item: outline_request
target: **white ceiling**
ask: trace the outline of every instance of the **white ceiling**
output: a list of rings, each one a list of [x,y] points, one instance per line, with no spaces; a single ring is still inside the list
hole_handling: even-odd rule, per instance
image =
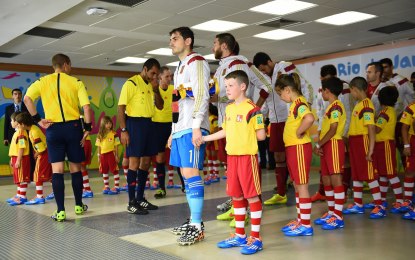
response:
[[[141,69],[142,65],[120,66],[110,66],[114,61],[127,56],[150,57],[146,52],[163,47],[168,47],[169,31],[178,26],[192,26],[213,19],[218,19],[249,24],[248,26],[230,31],[237,39],[240,44],[242,54],[251,59],[257,51],[264,51],[276,60],[291,60],[407,39],[415,37],[415,29],[393,34],[385,34],[367,31],[374,28],[405,21],[415,22],[415,0],[303,0],[319,5],[313,8],[280,17],[248,11],[251,7],[271,1],[269,0],[151,0],[132,8],[94,0],[67,0],[63,1],[49,0],[0,0],[0,52],[20,53],[12,58],[0,58],[0,63],[13,63],[43,65],[50,65],[51,56],[59,51],[71,57],[73,67],[113,70],[136,71]],[[266,21],[280,18],[299,21],[300,23],[283,28],[303,32],[304,35],[281,41],[276,41],[254,38],[253,35],[271,30],[276,28],[256,25]],[[335,26],[317,23],[313,20],[345,11],[359,11],[379,16],[375,19],[344,26]],[[29,30],[37,26],[75,31],[73,33],[60,39],[23,35]],[[195,30],[195,45],[200,46],[196,51],[204,55],[210,54],[214,36],[218,33]],[[102,7],[110,11],[104,16],[87,15],[86,10],[91,7]],[[153,55],[162,65],[178,60],[173,56],[162,56]]]

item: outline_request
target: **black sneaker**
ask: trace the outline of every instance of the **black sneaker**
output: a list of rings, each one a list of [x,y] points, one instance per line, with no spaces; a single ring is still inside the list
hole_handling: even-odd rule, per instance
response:
[[[172,233],[176,235],[184,235],[187,231],[187,229],[191,226],[190,223],[190,219],[186,219],[188,220],[181,225],[172,229]],[[201,225],[201,230],[204,231],[204,224],[202,220]]]
[[[146,209],[139,205],[136,200],[131,200],[133,201],[130,201],[127,207],[127,211],[132,214],[145,215],[149,213]]]
[[[149,202],[144,198],[142,201],[137,202],[139,206],[146,210],[157,210],[158,208],[158,206],[154,205]]]
[[[199,229],[192,225],[189,225],[189,226],[186,231],[187,232],[177,239],[177,241],[179,244],[180,245],[191,245],[204,239],[204,231]]]
[[[161,189],[157,191],[154,195],[155,198],[157,199],[161,199],[166,197],[166,191]]]

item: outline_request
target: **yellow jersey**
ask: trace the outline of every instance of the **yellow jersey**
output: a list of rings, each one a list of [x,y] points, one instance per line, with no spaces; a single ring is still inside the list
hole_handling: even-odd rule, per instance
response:
[[[79,107],[90,104],[88,95],[84,84],[78,79],[63,73],[54,73],[43,77],[34,82],[28,89],[26,95],[34,101],[39,97],[41,98],[43,107],[45,112],[45,118],[54,122],[63,122],[77,120],[80,118],[80,114]]]
[[[226,133],[226,150],[228,155],[257,155],[258,149],[256,130],[263,129],[264,127],[263,117],[260,110],[250,99],[248,99],[238,104],[232,103],[227,106],[225,112],[225,120],[222,125],[222,127]]]
[[[413,102],[407,106],[404,110],[401,117],[400,122],[402,123],[410,126],[409,129],[409,134],[411,135],[415,135],[415,133],[413,125],[415,117],[415,102]]]
[[[9,156],[18,156],[19,152],[19,149],[24,149],[23,154],[24,155],[29,155],[29,141],[27,133],[27,131],[19,129],[16,129],[16,131],[13,136],[12,139],[9,149]]]
[[[173,85],[169,85],[167,89],[165,90],[163,89],[159,86],[160,95],[164,101],[163,108],[164,109],[160,110],[156,107],[155,106],[155,111],[152,120],[154,122],[167,123],[172,122],[172,98],[174,87]]]
[[[122,87],[119,99],[118,105],[126,105],[126,114],[131,117],[139,117],[152,118],[154,114],[155,107],[154,102],[154,94],[153,89],[151,83],[146,83],[140,75],[135,75],[127,80]]]
[[[349,130],[349,135],[351,136],[362,135],[366,135],[368,134],[368,130],[367,126],[369,125],[373,125],[375,124],[374,119],[374,106],[372,102],[369,98],[366,98],[356,104],[354,108],[351,116],[351,120]]]
[[[104,140],[99,140],[101,139],[97,138],[96,141],[95,145],[101,148],[101,154],[107,153],[115,150],[120,143],[119,137],[118,137],[114,131],[110,131],[103,139]]]
[[[210,115],[209,118],[210,128],[210,132],[211,134],[216,132],[217,131],[218,125],[218,117],[214,115]],[[216,128],[216,131],[215,130]]]
[[[341,140],[344,130],[346,122],[346,112],[345,108],[343,104],[340,100],[335,100],[333,103],[329,104],[329,105],[325,111],[322,122],[322,127],[320,133],[320,140],[326,135],[330,128],[330,125],[334,123],[338,123],[337,129],[335,134],[332,138],[332,139]]]
[[[390,140],[395,140],[395,129],[397,120],[396,113],[396,112],[394,108],[395,107],[387,106],[381,110],[377,118],[376,122],[376,126],[382,129],[379,133],[376,134],[376,142],[380,142]]]
[[[303,117],[308,114],[312,114],[312,113],[305,97],[301,96],[294,100],[291,104],[288,113],[287,121],[286,121],[283,134],[283,139],[286,147],[295,145],[302,144],[310,143],[311,141],[310,135],[308,129],[306,132],[303,137],[304,138],[299,139],[296,134],[297,130],[301,124]]]
[[[32,144],[33,148],[37,153],[41,153],[45,151],[47,148],[46,138],[44,134],[41,130],[40,128],[35,125],[32,125],[30,130],[29,131],[29,138]]]

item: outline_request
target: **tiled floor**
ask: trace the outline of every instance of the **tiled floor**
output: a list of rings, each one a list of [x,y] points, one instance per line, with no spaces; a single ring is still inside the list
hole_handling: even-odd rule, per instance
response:
[[[10,207],[3,201],[15,194],[15,186],[11,184],[11,178],[0,178],[0,214],[0,259],[83,259],[114,259],[114,255],[124,259],[134,257],[140,259],[165,259],[170,256],[186,259],[244,259],[249,257],[240,255],[238,248],[223,250],[217,248],[216,243],[225,238],[233,231],[229,226],[229,222],[216,221],[216,205],[225,201],[225,181],[205,187],[205,196],[204,217],[206,241],[190,246],[178,246],[175,241],[177,237],[170,232],[171,228],[185,221],[188,216],[188,210],[185,197],[179,189],[169,190],[167,198],[159,200],[152,199],[154,191],[146,191],[147,198],[161,208],[145,216],[131,215],[126,212],[127,193],[111,196],[101,194],[102,181],[95,171],[91,171],[91,185],[96,197],[83,200],[90,208],[84,216],[75,216],[73,209],[74,203],[70,182],[66,180],[66,207],[68,222],[56,223],[48,218],[55,209],[54,200],[42,205]],[[314,226],[315,233],[313,237],[290,238],[283,235],[279,230],[285,223],[296,216],[293,190],[288,193],[290,198],[286,206],[277,206],[265,207],[262,220],[261,233],[264,243],[264,250],[251,257],[257,259],[363,259],[371,258],[382,259],[410,259],[415,231],[415,221],[402,221],[399,215],[388,214],[387,218],[380,220],[368,220],[368,214],[345,217],[345,229],[334,231],[323,231],[318,226]],[[264,200],[269,198],[276,181],[272,172],[265,171],[263,175]],[[312,205],[312,219],[320,216],[326,210],[326,204],[319,202]],[[318,176],[317,172],[312,172],[310,190],[312,195],[317,188]],[[34,187],[29,185],[28,197],[34,197]],[[45,185],[45,193],[50,193],[51,187],[49,183]],[[79,254],[74,258],[73,250],[79,250]],[[58,236],[60,240],[58,246],[54,247],[56,240]],[[365,197],[368,202],[371,195],[366,193]],[[57,249],[61,257],[54,255]],[[28,241],[36,242],[28,245]],[[389,194],[391,200],[393,195]]]

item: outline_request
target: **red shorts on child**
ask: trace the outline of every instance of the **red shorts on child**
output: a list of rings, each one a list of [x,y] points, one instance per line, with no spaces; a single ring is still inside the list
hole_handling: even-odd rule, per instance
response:
[[[80,164],[85,165],[89,165],[91,164],[92,154],[92,147],[91,140],[85,140],[84,145],[85,160]]]
[[[406,157],[406,165],[405,170],[408,172],[415,172],[415,135],[411,135],[413,136],[410,136],[410,151],[411,155],[408,157]]]
[[[331,139],[322,146],[323,154],[320,158],[321,170],[321,174],[324,176],[329,176],[335,174],[344,173],[345,152],[345,148],[343,140]]]
[[[287,165],[291,178],[296,185],[307,184],[309,181],[309,174],[311,165],[312,155],[312,147],[311,143],[305,143],[307,144],[302,144],[290,146],[286,146],[286,157]]]
[[[52,174],[52,169],[51,165],[48,160],[48,152],[47,150],[42,153],[39,154],[36,160],[36,164],[35,169],[33,176],[33,181],[36,182],[46,182],[51,180]]]
[[[227,194],[232,197],[237,197],[252,198],[257,196],[261,194],[261,187],[260,172],[258,164],[258,160],[257,155],[228,155],[227,166]]]
[[[113,151],[106,153],[100,155],[99,172],[102,173],[106,173],[110,172],[115,174],[118,173],[118,165],[115,159],[115,156]]]
[[[359,135],[355,136],[349,136],[349,149],[350,161],[352,172],[352,180],[357,181],[369,181],[377,179],[374,169],[372,161],[366,161],[366,157],[369,147],[369,140],[368,135]],[[372,155],[372,159],[375,157]]]
[[[375,142],[374,157],[373,155],[374,160],[373,162],[376,173],[381,176],[386,176],[393,177],[397,175],[397,170],[396,151],[395,140],[387,140],[389,141]]]
[[[30,156],[28,155],[24,155],[26,156],[22,156],[22,159],[21,164],[19,168],[15,168],[14,166],[17,160],[17,156],[13,156],[11,157],[12,161],[13,172],[14,182],[16,184],[23,182],[30,182]]]

